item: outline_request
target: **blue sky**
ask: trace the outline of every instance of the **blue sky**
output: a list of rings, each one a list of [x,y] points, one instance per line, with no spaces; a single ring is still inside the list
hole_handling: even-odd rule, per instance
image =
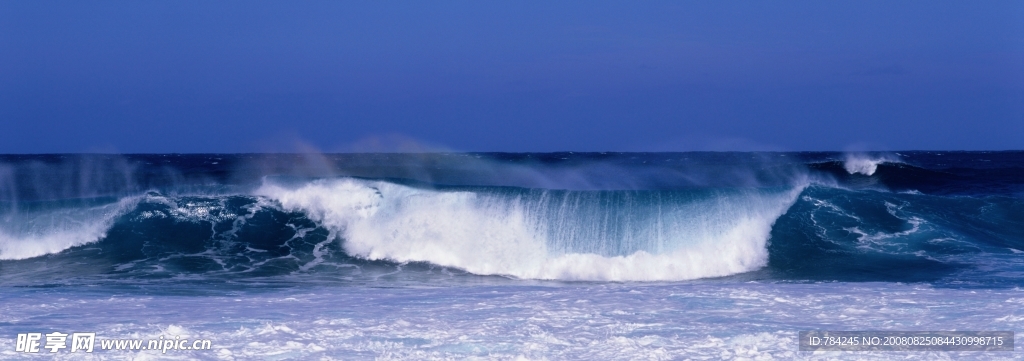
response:
[[[105,152],[205,152],[430,150],[485,151],[578,151],[1012,149],[1024,149],[1024,2],[1018,1],[780,1],[402,1],[0,1],[0,153]]]

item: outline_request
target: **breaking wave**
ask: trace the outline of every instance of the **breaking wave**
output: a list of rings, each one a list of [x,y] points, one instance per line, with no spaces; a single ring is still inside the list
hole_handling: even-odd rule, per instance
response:
[[[0,260],[14,260],[30,258],[59,252],[69,248],[95,242],[103,238],[118,216],[134,207],[137,198],[131,197],[116,202],[102,205],[79,207],[64,207],[46,210],[21,212],[5,216],[0,224]]]
[[[457,190],[449,191],[427,190],[384,182],[343,179],[318,181],[291,188],[273,184],[264,185],[256,193],[277,200],[286,211],[301,211],[342,238],[345,251],[350,255],[367,259],[400,262],[422,261],[485,275],[508,275],[521,278],[572,280],[679,280],[721,276],[750,271],[765,266],[768,259],[766,246],[773,222],[793,203],[801,188],[786,190],[706,190],[689,192],[625,191],[568,191],[505,189],[478,191]]]
[[[955,154],[906,152],[897,156],[824,153],[737,154],[429,155],[341,155],[321,168],[337,167],[350,175],[290,171],[293,156],[279,155],[271,168],[247,165],[258,157],[250,155],[144,155],[137,162],[97,159],[77,165],[57,156],[24,157],[0,168],[0,284],[33,284],[85,279],[138,282],[193,281],[214,282],[410,282],[418,284],[518,279],[580,281],[671,281],[721,277],[733,279],[947,282],[1018,284],[1024,277],[1024,182],[1024,152]],[[513,163],[516,172],[508,172],[499,162]],[[628,181],[611,179],[629,173]],[[73,186],[61,178],[79,179]]]
[[[846,155],[843,165],[844,169],[850,174],[860,174],[868,176],[874,175],[880,164],[887,163],[899,163],[900,161],[898,157],[886,154],[873,156],[864,154],[852,153]]]

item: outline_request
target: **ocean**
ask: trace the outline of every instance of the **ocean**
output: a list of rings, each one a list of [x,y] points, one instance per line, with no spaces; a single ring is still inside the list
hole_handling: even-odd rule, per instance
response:
[[[117,359],[301,360],[310,359],[663,360],[686,359],[1021,359],[1021,351],[799,351],[799,331],[1017,331],[1024,321],[1024,152],[898,152],[468,153],[378,154],[139,154],[0,155],[0,358]],[[25,352],[26,335],[55,333],[95,333],[95,350]],[[101,349],[101,340],[209,340],[210,347],[199,349]]]

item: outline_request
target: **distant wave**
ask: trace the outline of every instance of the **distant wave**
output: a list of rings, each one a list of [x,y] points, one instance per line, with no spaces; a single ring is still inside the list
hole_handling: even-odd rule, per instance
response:
[[[868,176],[872,176],[876,171],[879,165],[885,163],[897,163],[901,162],[897,156],[885,154],[879,155],[869,155],[857,153],[850,153],[845,155],[845,159],[843,165],[844,169],[850,174],[862,174]]]

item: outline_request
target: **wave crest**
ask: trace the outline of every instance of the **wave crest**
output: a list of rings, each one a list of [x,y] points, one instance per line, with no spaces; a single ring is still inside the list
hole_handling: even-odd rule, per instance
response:
[[[843,165],[845,170],[851,175],[859,173],[867,176],[871,176],[876,172],[878,165],[885,163],[894,163],[901,162],[899,158],[891,155],[880,155],[874,156],[863,154],[846,154],[846,155]]]
[[[266,182],[256,193],[279,202],[286,211],[301,211],[342,239],[346,253],[363,259],[402,262],[428,262],[484,275],[504,275],[533,279],[643,281],[694,279],[727,275],[754,270],[767,264],[767,245],[772,224],[794,202],[801,189],[651,192],[620,191],[612,192],[557,191],[521,189],[479,190],[428,190],[379,181],[336,179],[313,181],[293,188]]]
[[[116,218],[137,204],[137,198],[130,197],[111,204],[80,208],[76,207],[42,211],[14,213],[6,216],[0,227],[0,260],[17,260],[57,253],[66,249],[95,242],[105,237]]]

